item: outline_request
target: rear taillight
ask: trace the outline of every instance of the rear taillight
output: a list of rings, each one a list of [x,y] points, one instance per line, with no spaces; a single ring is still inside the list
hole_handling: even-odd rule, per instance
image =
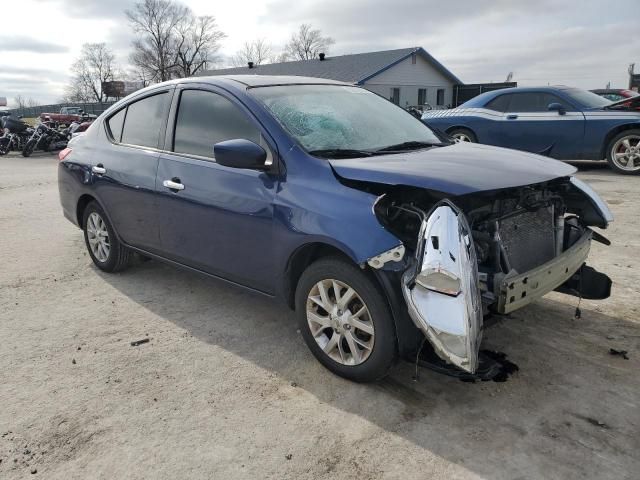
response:
[[[68,147],[61,151],[60,150],[58,157],[59,157],[59,161],[64,161],[67,156],[72,152],[72,149]]]

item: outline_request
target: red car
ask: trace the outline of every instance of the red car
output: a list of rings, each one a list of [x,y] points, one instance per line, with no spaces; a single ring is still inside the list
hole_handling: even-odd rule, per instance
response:
[[[638,92],[632,90],[626,89],[596,89],[590,91],[595,93],[613,102],[617,102],[626,98],[631,98],[636,97],[640,95]],[[637,102],[632,108],[635,110],[640,110],[640,106]],[[630,104],[623,103],[622,106],[630,106]]]
[[[89,120],[94,120],[97,116],[86,114],[82,108],[78,107],[62,107],[59,113],[41,113],[40,116],[41,121],[50,121],[59,124],[68,125],[76,121],[81,122]]]

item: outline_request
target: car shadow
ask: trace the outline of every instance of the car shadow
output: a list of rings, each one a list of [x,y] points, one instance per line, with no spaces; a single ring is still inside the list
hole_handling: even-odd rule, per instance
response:
[[[217,281],[151,261],[118,275],[98,274],[121,293],[157,315],[184,329],[199,340],[226,350],[271,372],[307,391],[322,402],[364,419],[485,478],[627,478],[628,473],[640,470],[640,449],[638,400],[640,392],[638,352],[640,329],[637,324],[583,307],[582,319],[574,319],[575,304],[559,302],[556,293],[508,317],[501,317],[485,330],[484,347],[505,352],[521,369],[505,383],[484,382],[468,383],[421,369],[418,381],[413,380],[414,366],[402,361],[384,381],[366,385],[352,383],[335,376],[321,367],[306,347],[297,329],[294,314],[285,307],[269,299]],[[630,360],[609,354],[610,346],[630,351]],[[154,337],[152,325],[148,325],[150,337]]]

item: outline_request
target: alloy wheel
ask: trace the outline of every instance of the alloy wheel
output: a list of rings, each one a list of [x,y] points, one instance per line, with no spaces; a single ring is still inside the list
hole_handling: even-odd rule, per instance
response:
[[[640,170],[640,135],[629,135],[619,139],[612,147],[611,158],[617,167],[622,170],[631,171],[636,171]]]
[[[98,261],[104,263],[108,260],[111,248],[108,231],[105,223],[101,216],[96,212],[92,212],[87,219],[87,236],[91,252]]]
[[[472,142],[471,138],[467,135],[464,133],[460,133],[462,132],[453,134],[453,137],[456,142]]]
[[[324,353],[337,363],[352,366],[361,364],[368,359],[373,349],[375,333],[373,324],[369,310],[364,302],[354,289],[345,283],[334,279],[325,279],[316,283],[308,294],[306,305],[306,315],[311,334]]]

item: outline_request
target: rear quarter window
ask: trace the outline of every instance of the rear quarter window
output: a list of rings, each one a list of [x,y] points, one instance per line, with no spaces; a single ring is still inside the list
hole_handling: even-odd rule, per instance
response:
[[[107,121],[107,126],[112,138],[117,142],[121,142],[122,133],[122,129],[126,113],[126,108],[123,108],[115,114],[110,117]]]
[[[509,105],[511,95],[504,94],[494,98],[485,105],[485,108],[495,111],[500,112],[506,112]]]

